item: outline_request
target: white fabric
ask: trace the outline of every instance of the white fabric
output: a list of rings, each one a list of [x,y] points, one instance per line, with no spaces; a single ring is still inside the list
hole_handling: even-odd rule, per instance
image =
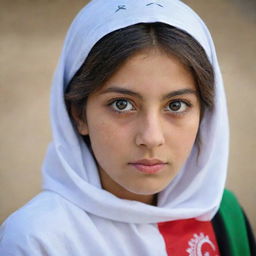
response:
[[[89,3],[77,16],[69,29],[53,82],[51,97],[51,116],[53,135],[53,141],[48,150],[43,167],[44,191],[7,220],[0,230],[0,255],[94,255],[160,255],[166,255],[163,240],[158,232],[156,223],[173,220],[188,218],[196,218],[200,220],[211,220],[218,209],[225,185],[228,155],[228,125],[226,103],[222,80],[213,43],[210,34],[202,20],[190,8],[180,1],[176,0],[94,0]],[[203,46],[214,68],[216,79],[216,92],[215,107],[212,113],[206,112],[201,124],[200,137],[202,142],[199,158],[195,147],[186,163],[180,172],[164,191],[159,194],[157,207],[138,202],[120,199],[101,188],[96,165],[88,149],[73,127],[64,104],[63,93],[68,83],[84,61],[94,44],[105,35],[117,29],[141,22],[163,22],[177,27],[188,32]]]

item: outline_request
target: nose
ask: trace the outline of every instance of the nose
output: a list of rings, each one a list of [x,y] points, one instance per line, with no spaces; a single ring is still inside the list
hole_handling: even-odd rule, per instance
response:
[[[157,114],[153,115],[154,114],[150,114],[145,117],[141,119],[141,120],[138,124],[136,136],[136,145],[138,146],[142,146],[146,148],[151,149],[158,147],[164,144],[165,140],[160,118]]]

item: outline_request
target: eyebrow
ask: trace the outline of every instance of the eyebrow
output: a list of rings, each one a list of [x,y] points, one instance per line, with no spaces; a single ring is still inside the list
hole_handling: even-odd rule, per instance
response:
[[[136,97],[140,99],[143,99],[142,95],[138,93],[124,88],[116,87],[109,87],[102,91],[101,94],[110,93],[118,93],[126,95],[128,95]],[[197,91],[192,89],[184,88],[185,89],[176,90],[169,93],[163,96],[163,100],[177,96],[187,94],[192,94],[197,95]]]
[[[172,97],[186,94],[194,94],[196,97],[197,95],[198,94],[196,90],[190,89],[184,88],[186,89],[182,89],[174,91],[173,91],[164,96],[163,99],[167,99]]]

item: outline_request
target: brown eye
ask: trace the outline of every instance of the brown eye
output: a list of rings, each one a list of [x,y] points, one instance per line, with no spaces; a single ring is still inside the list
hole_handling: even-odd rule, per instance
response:
[[[173,102],[169,104],[169,108],[173,111],[178,111],[181,107],[182,106],[181,102],[177,101],[175,102]]]
[[[124,110],[126,108],[128,104],[127,100],[117,100],[115,104],[116,107],[120,110]]]
[[[189,106],[188,104],[180,100],[175,100],[177,101],[173,101],[168,104],[167,109],[168,111],[173,112],[179,113],[182,112],[186,111],[186,110]]]
[[[120,99],[116,100],[111,103],[111,107],[116,111],[119,112],[123,112],[132,111],[134,108],[132,104],[129,100],[123,99]]]

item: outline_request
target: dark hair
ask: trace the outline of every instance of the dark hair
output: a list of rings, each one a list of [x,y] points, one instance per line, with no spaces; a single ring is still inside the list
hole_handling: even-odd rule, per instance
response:
[[[90,94],[102,87],[104,83],[114,74],[127,59],[136,53],[146,48],[157,48],[166,53],[177,57],[191,72],[195,80],[201,104],[201,118],[205,109],[213,107],[214,95],[214,72],[205,52],[201,45],[191,36],[187,33],[181,30],[167,24],[156,22],[158,23],[141,23],[120,29],[110,33],[97,42],[90,52],[84,63],[71,80],[66,91],[65,95],[66,105],[70,114],[71,104],[75,109],[77,114],[80,119],[84,118],[84,111],[87,99]]]

